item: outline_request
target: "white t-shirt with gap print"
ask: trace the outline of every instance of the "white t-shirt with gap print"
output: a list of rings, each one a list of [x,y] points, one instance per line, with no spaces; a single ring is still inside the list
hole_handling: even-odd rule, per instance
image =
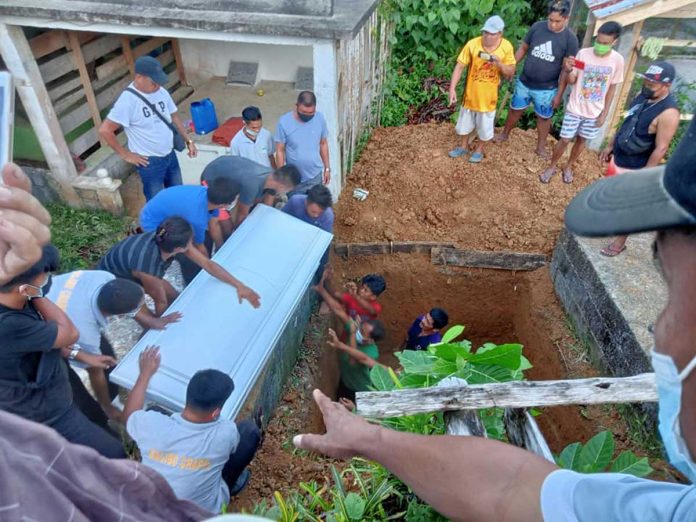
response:
[[[106,118],[123,127],[128,139],[128,150],[146,157],[152,156],[163,157],[168,155],[173,149],[173,134],[169,128],[139,97],[132,93],[124,90],[116,101]],[[176,112],[177,108],[170,94],[163,86],[151,94],[137,91],[150,102],[167,121],[171,122],[171,115]],[[132,82],[128,87],[137,90]]]

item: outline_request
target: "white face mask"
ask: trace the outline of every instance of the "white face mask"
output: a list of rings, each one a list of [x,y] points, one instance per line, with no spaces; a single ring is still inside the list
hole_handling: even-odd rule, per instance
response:
[[[361,329],[357,329],[355,333],[356,340],[357,344],[363,344],[364,340],[364,338],[360,330]]]
[[[659,412],[659,431],[670,463],[696,484],[696,464],[693,460],[681,432],[679,417],[681,407],[682,383],[696,366],[696,356],[691,360],[681,373],[679,373],[673,360],[670,356],[655,351],[654,346],[651,355],[658,388]]]
[[[259,132],[253,130],[248,127],[245,128],[245,129],[248,135],[249,135],[254,138],[258,136]]]

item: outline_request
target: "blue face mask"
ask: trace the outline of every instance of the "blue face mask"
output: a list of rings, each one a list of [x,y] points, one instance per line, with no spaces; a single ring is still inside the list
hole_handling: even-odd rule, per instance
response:
[[[679,417],[681,406],[682,383],[696,366],[696,357],[694,357],[681,373],[679,373],[672,358],[652,349],[652,361],[657,383],[659,402],[659,431],[670,463],[691,480],[696,483],[696,464],[693,460],[681,432]]]

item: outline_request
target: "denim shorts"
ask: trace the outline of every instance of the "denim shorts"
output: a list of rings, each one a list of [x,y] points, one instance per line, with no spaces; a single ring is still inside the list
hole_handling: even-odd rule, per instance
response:
[[[553,113],[552,101],[558,90],[557,88],[541,90],[528,88],[519,78],[517,78],[514,92],[511,103],[512,110],[524,110],[533,102],[535,112],[540,118],[547,119],[552,117]]]

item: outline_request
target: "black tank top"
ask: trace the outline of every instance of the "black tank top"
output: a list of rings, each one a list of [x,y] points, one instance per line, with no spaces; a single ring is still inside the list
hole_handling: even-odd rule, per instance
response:
[[[647,99],[640,93],[633,101],[628,115],[616,135],[613,149],[614,161],[617,166],[627,169],[639,169],[644,167],[655,148],[656,135],[649,133],[650,124],[660,114],[670,108],[679,108],[671,92],[666,98],[654,103],[648,103]]]

